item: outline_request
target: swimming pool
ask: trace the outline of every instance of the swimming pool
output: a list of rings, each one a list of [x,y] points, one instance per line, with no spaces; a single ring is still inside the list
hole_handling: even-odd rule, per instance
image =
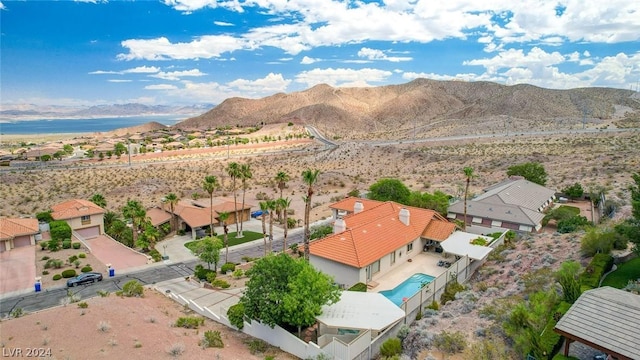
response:
[[[423,283],[429,283],[433,281],[435,277],[421,273],[416,273],[391,290],[379,291],[383,295],[400,307],[403,302],[404,298],[408,299],[417,293],[420,289]]]

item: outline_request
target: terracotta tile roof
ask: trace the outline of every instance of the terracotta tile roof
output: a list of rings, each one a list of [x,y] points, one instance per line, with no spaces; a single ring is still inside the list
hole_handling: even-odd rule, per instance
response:
[[[209,207],[206,208],[193,205],[191,202],[185,201],[180,201],[174,208],[174,213],[178,216],[188,225],[193,228],[201,227],[210,225],[211,215]],[[215,209],[213,213],[214,221],[218,217]],[[166,209],[169,210],[169,205],[167,205]]]
[[[354,207],[356,202],[358,201],[362,203],[365,211],[373,207],[382,203],[381,201],[366,199],[355,197],[348,197],[335,203],[328,206],[332,209],[342,210],[349,212],[354,212]]]
[[[153,207],[155,208],[148,209],[147,212],[147,216],[150,220],[152,225],[154,226],[158,226],[162,224],[171,220],[171,216],[170,212],[169,212],[157,207]]]
[[[423,232],[421,236],[430,240],[443,241],[447,239],[454,231],[456,227],[455,223],[450,222],[438,221],[431,221],[427,226]]]
[[[17,236],[37,234],[39,230],[38,220],[33,218],[0,218],[0,240],[8,240],[13,238]]]
[[[438,235],[441,231],[455,226],[432,210],[404,206],[391,201],[383,203],[379,202],[376,206],[357,214],[352,214],[344,218],[347,230],[338,234],[334,234],[310,244],[310,250],[311,254],[355,267],[362,268],[378,260],[392,251],[396,250],[422,236],[427,230],[431,222],[445,223],[435,225],[432,229],[438,229]],[[402,223],[399,217],[400,210],[404,208],[409,211],[409,226]]]
[[[101,214],[105,213],[105,210],[93,203],[87,200],[79,199],[74,199],[58,204],[52,206],[52,215],[53,219],[58,220],[62,220],[76,218],[83,216],[90,215]]]

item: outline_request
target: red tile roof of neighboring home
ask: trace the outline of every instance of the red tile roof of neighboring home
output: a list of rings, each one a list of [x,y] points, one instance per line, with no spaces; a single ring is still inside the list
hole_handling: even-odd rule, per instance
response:
[[[53,219],[58,220],[62,220],[76,218],[83,216],[99,214],[105,213],[105,210],[93,203],[89,201],[81,199],[74,199],[58,204],[52,206],[52,214]]]
[[[379,201],[366,199],[355,197],[348,197],[335,203],[328,206],[333,209],[342,210],[350,212],[354,212],[355,202],[359,202],[363,204],[363,210],[367,210],[383,202]]]
[[[37,234],[39,230],[38,220],[31,218],[0,218],[0,240],[8,240],[18,236]]]
[[[310,244],[310,250],[311,254],[355,267],[361,268],[374,262],[393,251],[398,249],[420,237],[425,233],[440,236],[443,230],[456,227],[440,215],[432,210],[404,206],[394,202],[388,201],[377,205],[357,214],[351,214],[344,218],[347,230],[338,234],[334,234]],[[400,209],[406,209],[409,213],[409,225],[405,225],[399,218]],[[429,231],[429,225],[434,222],[443,224],[437,224]]]
[[[450,222],[436,221],[431,221],[427,226],[423,232],[422,237],[432,240],[441,241],[439,242],[446,240],[455,230],[456,225]]]
[[[169,212],[157,207],[153,207],[155,208],[148,209],[147,212],[147,216],[150,220],[152,225],[154,226],[158,226],[162,224],[171,220],[171,216],[170,212]]]
[[[211,219],[211,213],[208,207],[204,208],[202,207],[196,206],[187,201],[180,201],[174,207],[174,213],[178,216],[188,225],[193,228],[201,227],[205,226],[210,225]],[[218,216],[215,210],[213,214],[214,219]],[[169,205],[167,205],[166,209],[169,210]]]

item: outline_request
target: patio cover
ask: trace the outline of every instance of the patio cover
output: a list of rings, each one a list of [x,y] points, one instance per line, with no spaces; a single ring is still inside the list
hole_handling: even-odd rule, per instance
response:
[[[445,241],[441,242],[441,246],[446,253],[448,253],[460,256],[467,256],[471,259],[476,260],[482,260],[494,249],[490,247],[470,244],[470,241],[479,237],[486,239],[488,244],[493,239],[489,237],[460,231],[456,231],[448,237]]]
[[[343,291],[340,299],[337,303],[330,305],[326,305],[322,307],[322,314],[316,317],[317,321],[322,323],[329,327],[334,328],[369,330],[380,331],[402,319],[405,315],[404,311],[383,295],[379,293],[371,292],[365,292]]]

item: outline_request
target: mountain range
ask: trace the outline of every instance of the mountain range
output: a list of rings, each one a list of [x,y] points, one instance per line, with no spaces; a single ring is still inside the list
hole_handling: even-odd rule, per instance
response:
[[[0,117],[15,120],[40,119],[73,118],[89,118],[110,117],[131,116],[154,115],[189,115],[200,114],[212,108],[214,104],[201,104],[185,106],[149,105],[134,103],[127,103],[125,104],[116,104],[89,106],[84,107],[76,106],[45,106],[30,104],[25,104],[11,105],[3,104],[0,113]]]

